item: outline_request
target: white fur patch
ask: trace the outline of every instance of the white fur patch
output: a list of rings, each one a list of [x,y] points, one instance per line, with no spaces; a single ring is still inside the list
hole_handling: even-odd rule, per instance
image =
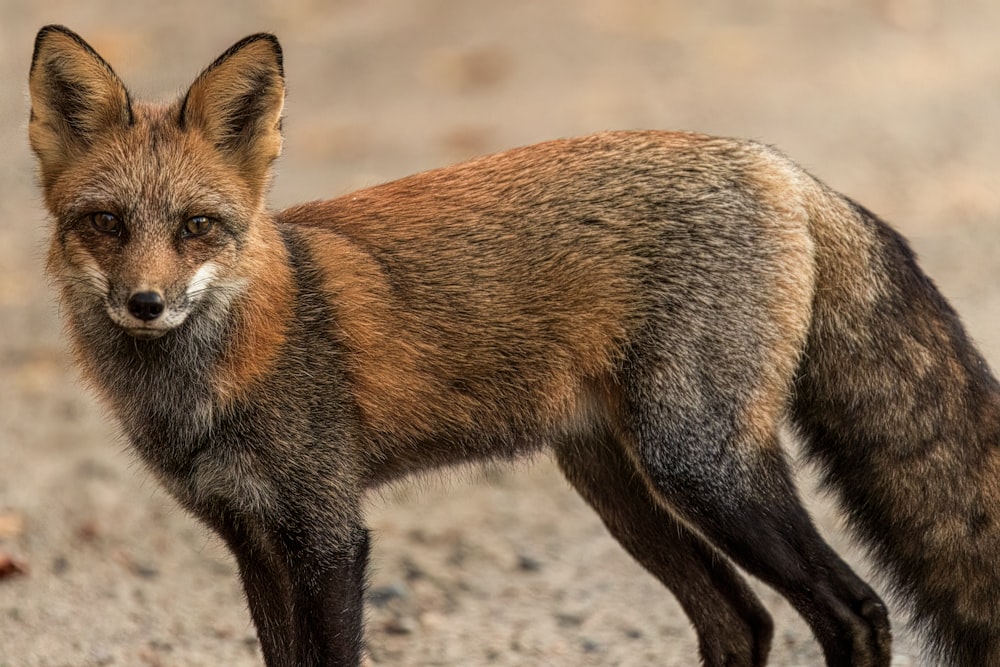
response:
[[[191,301],[196,302],[202,297],[206,290],[210,288],[215,278],[218,268],[214,262],[208,261],[201,266],[195,273],[189,282],[186,291],[186,295]]]

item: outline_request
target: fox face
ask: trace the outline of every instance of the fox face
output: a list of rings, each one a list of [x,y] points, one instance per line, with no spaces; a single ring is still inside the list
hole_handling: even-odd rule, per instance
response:
[[[156,339],[182,326],[199,309],[210,314],[204,321],[220,323],[232,300],[242,292],[250,266],[242,255],[263,212],[270,165],[280,152],[280,117],[284,94],[280,52],[274,40],[260,35],[245,40],[206,69],[180,101],[171,105],[134,104],[124,86],[104,60],[74,34],[54,26],[41,34],[31,71],[32,110],[28,136],[39,159],[42,186],[56,225],[49,254],[49,272],[60,284],[72,314],[102,312],[111,323],[139,339]],[[230,94],[218,94],[223,86]]]
[[[245,282],[239,277],[239,248],[245,243],[255,212],[240,204],[249,198],[247,185],[234,177],[200,137],[178,137],[180,142],[154,140],[155,134],[170,130],[153,119],[138,119],[134,126],[123,131],[109,147],[89,154],[80,167],[68,167],[57,179],[57,191],[75,193],[72,199],[59,203],[57,225],[50,254],[51,274],[62,277],[64,288],[79,307],[89,303],[102,307],[112,322],[138,338],[156,338],[180,326],[199,305],[224,309]]]

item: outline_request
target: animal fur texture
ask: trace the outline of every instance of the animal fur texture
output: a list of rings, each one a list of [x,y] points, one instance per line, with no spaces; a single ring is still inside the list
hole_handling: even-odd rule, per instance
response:
[[[271,212],[264,203],[272,162],[279,156],[284,89],[281,50],[273,35],[252,35],[232,47],[198,77],[181,101],[161,106],[135,102],[109,65],[76,34],[58,25],[38,33],[30,74],[30,138],[53,227],[48,261],[78,362],[145,462],[177,500],[220,535],[236,558],[268,666],[356,665],[363,654],[362,607],[369,539],[360,504],[368,490],[418,471],[551,449],[566,476],[630,554],[676,595],[697,630],[704,665],[764,665],[772,640],[772,621],[733,564],[780,590],[808,622],[830,665],[883,666],[890,664],[890,628],[884,603],[820,538],[799,500],[778,435],[781,426],[795,428],[841,501],[848,518],[924,631],[933,656],[952,666],[1000,665],[1000,393],[990,370],[901,237],[874,215],[828,188],[770,147],[751,142],[667,132],[615,132],[540,144],[417,175],[334,199]]]

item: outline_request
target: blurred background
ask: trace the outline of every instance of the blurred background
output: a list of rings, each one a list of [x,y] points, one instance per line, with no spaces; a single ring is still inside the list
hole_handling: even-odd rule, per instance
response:
[[[1000,363],[1000,118],[1000,4],[987,0],[760,0],[582,0],[244,1],[174,0],[168,3],[112,0],[33,3],[0,0],[0,342],[0,604],[0,665],[259,665],[260,656],[231,561],[211,536],[177,509],[128,453],[114,425],[103,418],[69,363],[53,297],[42,272],[47,230],[26,138],[28,70],[34,34],[44,23],[61,22],[78,32],[107,58],[137,97],[171,99],[229,45],[252,31],[274,31],[284,44],[287,79],[286,142],[271,198],[274,207],[324,197],[514,145],[614,128],[688,129],[757,139],[777,145],[821,178],[881,214],[909,236],[927,269],[964,318],[990,360]],[[368,636],[374,665],[689,665],[695,663],[695,637],[671,596],[626,557],[543,457],[532,466],[464,473],[392,490],[372,500],[372,524],[376,531]],[[804,624],[770,590],[760,589],[777,622],[772,665],[820,665],[820,655]],[[814,492],[811,471],[803,467],[799,479],[825,535],[865,573],[864,556],[850,547],[829,504]],[[899,616],[895,665],[920,665]]]

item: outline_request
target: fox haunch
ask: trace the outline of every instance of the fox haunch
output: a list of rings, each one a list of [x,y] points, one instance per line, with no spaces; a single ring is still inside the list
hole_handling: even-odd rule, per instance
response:
[[[937,658],[954,665],[1000,665],[1000,454],[1000,390],[952,310],[917,266],[905,242],[875,216],[817,181],[775,150],[757,143],[682,133],[620,132],[538,144],[275,213],[264,204],[272,163],[280,154],[284,85],[280,45],[272,35],[253,35],[233,46],[197,78],[180,102],[159,106],[134,101],[110,66],[79,35],[52,25],[38,33],[30,74],[30,137],[53,230],[47,268],[61,294],[70,338],[84,375],[122,425],[136,451],[177,500],[218,533],[235,556],[268,665],[354,665],[363,653],[362,605],[369,539],[361,508],[366,491],[422,470],[551,449],[566,476],[628,552],[677,596],[697,631],[705,665],[765,665],[773,632],[770,616],[734,567],[734,563],[780,591],[808,621],[830,665],[883,666],[891,662],[890,631],[884,603],[822,540],[800,502],[777,434],[784,425],[795,429],[841,499],[851,524],[911,609]]]

